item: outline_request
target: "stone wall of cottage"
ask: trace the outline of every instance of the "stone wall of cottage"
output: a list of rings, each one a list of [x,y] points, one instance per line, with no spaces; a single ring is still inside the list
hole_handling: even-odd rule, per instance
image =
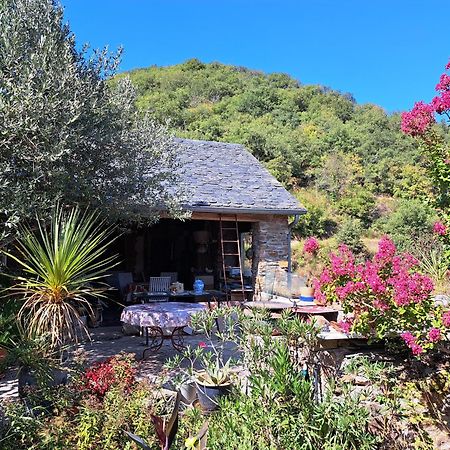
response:
[[[253,223],[252,231],[253,253],[253,270],[254,300],[263,300],[272,294],[276,294],[283,295],[287,289],[287,270],[288,248],[288,216],[266,216],[258,222]]]

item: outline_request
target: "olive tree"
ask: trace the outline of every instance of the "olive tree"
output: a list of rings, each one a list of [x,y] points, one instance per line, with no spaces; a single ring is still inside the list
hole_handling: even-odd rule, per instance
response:
[[[165,127],[152,121],[147,114],[138,112],[135,106],[136,91],[127,77],[113,84],[107,81],[116,71],[121,53],[112,54],[107,50],[93,51],[85,47],[78,49],[73,34],[64,22],[62,6],[52,0],[0,0],[0,248],[8,236],[13,236],[18,224],[25,219],[49,214],[57,202],[63,205],[88,205],[112,219],[154,217],[153,211],[166,207],[172,211],[176,210],[173,192],[176,176],[175,160],[177,145],[169,135]]]

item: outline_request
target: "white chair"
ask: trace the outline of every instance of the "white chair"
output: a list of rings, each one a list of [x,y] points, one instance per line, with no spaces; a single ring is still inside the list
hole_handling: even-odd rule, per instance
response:
[[[152,302],[161,302],[169,300],[169,290],[171,282],[171,277],[150,277],[149,286],[149,291],[147,297],[147,301]]]

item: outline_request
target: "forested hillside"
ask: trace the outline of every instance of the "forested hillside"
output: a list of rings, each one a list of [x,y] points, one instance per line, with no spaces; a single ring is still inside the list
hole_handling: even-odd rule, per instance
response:
[[[148,110],[160,121],[170,120],[170,126],[178,136],[200,139],[243,143],[283,183],[297,195],[311,212],[297,231],[303,235],[331,236],[337,233],[338,239],[358,245],[359,235],[387,231],[397,236],[400,241],[417,227],[425,227],[433,217],[426,204],[432,190],[417,143],[400,132],[400,118],[398,114],[388,115],[380,107],[370,104],[358,105],[350,94],[344,94],[319,85],[305,85],[283,73],[266,74],[241,67],[229,66],[218,63],[205,64],[194,59],[175,66],[139,69],[119,76],[129,76],[138,90],[138,106],[143,110]]]

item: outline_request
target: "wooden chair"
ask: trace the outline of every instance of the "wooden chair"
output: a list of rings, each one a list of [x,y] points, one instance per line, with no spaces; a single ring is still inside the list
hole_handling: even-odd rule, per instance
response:
[[[159,302],[168,301],[169,299],[168,295],[171,282],[171,277],[150,277],[148,294],[148,301],[153,302]]]

